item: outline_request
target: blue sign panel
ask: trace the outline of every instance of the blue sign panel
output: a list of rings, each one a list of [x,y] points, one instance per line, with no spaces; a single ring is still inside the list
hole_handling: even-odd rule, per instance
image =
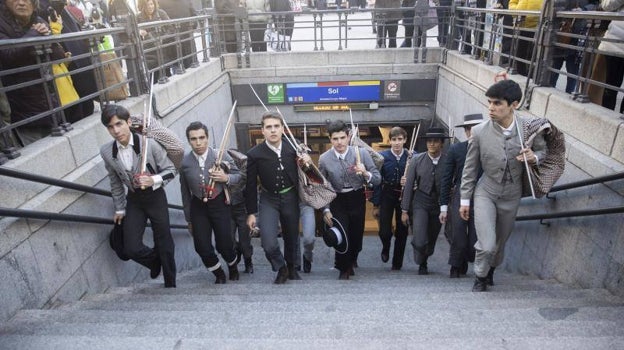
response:
[[[370,102],[379,101],[380,97],[380,81],[348,81],[346,82],[330,82],[308,83],[292,83],[286,84],[286,103],[296,104],[301,103],[363,102]]]

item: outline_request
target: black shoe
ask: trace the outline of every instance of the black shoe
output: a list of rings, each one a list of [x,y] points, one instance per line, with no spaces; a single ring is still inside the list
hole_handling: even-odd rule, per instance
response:
[[[303,258],[303,269],[304,273],[310,273],[311,271],[311,261],[307,260],[304,256]]]
[[[493,280],[493,276],[495,269],[495,267],[490,267],[490,268],[486,277],[487,281],[487,283],[489,286],[493,286],[494,284]]]
[[[238,265],[228,266],[229,272],[229,280],[234,281],[240,280],[239,279],[239,272],[237,266]]]
[[[389,258],[389,248],[384,248],[386,247],[382,248],[381,257],[382,262],[384,263],[388,262]]]
[[[402,266],[393,264],[391,270],[396,271],[397,271],[401,270]]]
[[[348,272],[350,276],[354,276],[355,275],[355,271],[354,273],[355,270],[354,267],[356,267],[355,264],[352,267],[346,271]]]
[[[160,275],[161,269],[161,263],[159,258],[157,259],[156,259],[153,265],[150,269],[150,278],[152,279],[156,279]]]
[[[358,268],[359,266],[357,260],[355,260],[352,265],[353,268]]]
[[[468,262],[464,262],[459,269],[460,276],[461,275],[466,275],[468,270]]]
[[[459,278],[460,276],[460,270],[461,268],[453,266],[451,266],[450,271],[450,278]]]
[[[245,258],[244,261],[245,268],[244,273],[252,273],[254,272],[253,267],[252,259],[250,258]]]
[[[487,279],[484,277],[477,277],[475,280],[472,290],[472,292],[483,292],[487,291]]]
[[[176,288],[176,284],[174,283],[165,283],[164,287],[167,288]]]
[[[288,279],[293,280],[300,280],[302,279],[295,268],[294,269],[294,265],[290,264],[288,264]]]
[[[339,280],[349,280],[350,274],[349,269],[345,271],[341,271],[339,275]]]
[[[283,284],[287,281],[289,276],[289,272],[287,266],[285,265],[279,269],[276,277],[274,281],[274,284]]]
[[[420,263],[418,271],[418,275],[428,275],[428,269],[427,262],[425,262],[421,264]]]
[[[225,284],[227,279],[223,269],[220,267],[216,270],[212,271],[216,278],[215,280],[215,284]]]
[[[235,264],[237,265],[240,263],[242,254],[242,248],[240,242],[236,242],[235,246],[236,260]]]

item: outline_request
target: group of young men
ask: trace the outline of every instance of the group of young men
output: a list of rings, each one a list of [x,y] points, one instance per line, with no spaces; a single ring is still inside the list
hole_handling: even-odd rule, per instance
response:
[[[536,136],[531,148],[524,147],[521,128],[522,118],[514,114],[523,94],[516,82],[504,80],[487,89],[489,119],[485,121],[480,114],[466,115],[462,125],[469,140],[451,145],[447,154],[443,152],[446,135],[442,128],[430,128],[422,137],[426,140],[427,152],[415,153],[405,148],[408,133],[398,126],[390,130],[391,148],[382,152],[384,163],[379,171],[367,150],[350,145],[350,129],[343,121],[334,121],[326,127],[332,148],[320,155],[318,168],[336,192],[336,196],[322,211],[326,231],[339,233],[331,245],[336,247],[335,266],[342,281],[353,275],[362,246],[366,211],[366,190],[374,187],[373,215],[379,222],[379,234],[382,243],[381,260],[386,263],[390,258],[391,238],[395,237],[391,270],[401,270],[408,233],[413,233],[412,245],[419,276],[428,274],[428,259],[433,253],[442,224],[452,225],[448,237],[451,244],[449,259],[451,279],[467,274],[468,262],[474,262],[475,280],[473,291],[485,291],[493,282],[493,270],[502,263],[506,241],[512,230],[522,191],[522,176],[526,166],[536,166],[546,150],[543,137]],[[186,136],[192,150],[186,154],[178,170],[185,216],[198,253],[207,269],[215,275],[217,284],[225,283],[227,279],[217,253],[226,264],[230,280],[239,280],[238,263],[242,252],[245,258],[245,272],[253,272],[249,232],[259,229],[265,255],[276,275],[274,283],[279,284],[301,279],[298,273],[301,260],[299,244],[300,205],[298,167],[312,162],[311,157],[284,138],[284,121],[278,112],[267,112],[262,115],[261,128],[265,141],[247,151],[246,172],[241,172],[228,153],[208,147],[208,128],[200,122],[193,122],[186,128]],[[176,270],[166,197],[163,186],[175,177],[176,169],[163,147],[156,142],[151,142],[146,154],[147,172],[141,172],[141,137],[131,131],[128,111],[121,106],[109,105],[104,108],[101,119],[114,140],[100,148],[109,175],[115,209],[114,222],[123,225],[125,253],[132,259],[150,269],[150,277],[157,278],[162,268],[166,287],[175,287]],[[154,234],[154,249],[143,245],[143,235],[147,220],[151,221]],[[304,256],[304,272],[310,272],[311,255]],[[282,251],[278,240],[280,235],[285,243]],[[236,231],[242,248],[236,248]]]

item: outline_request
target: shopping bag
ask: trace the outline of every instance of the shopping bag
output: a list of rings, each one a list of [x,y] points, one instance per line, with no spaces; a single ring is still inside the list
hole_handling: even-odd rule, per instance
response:
[[[116,60],[117,56],[115,52],[106,50],[103,44],[98,45],[99,56],[102,66],[98,68],[96,72],[98,87],[101,90],[114,86],[125,81],[124,76],[120,62]],[[110,100],[117,101],[126,99],[129,94],[128,84],[125,83],[105,92],[104,95],[106,100]]]

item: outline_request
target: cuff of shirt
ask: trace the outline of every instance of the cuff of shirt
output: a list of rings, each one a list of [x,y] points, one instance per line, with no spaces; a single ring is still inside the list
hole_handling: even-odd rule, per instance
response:
[[[440,207],[440,211],[443,212],[447,212],[448,210],[448,205],[441,205]]]
[[[536,161],[534,165],[534,166],[538,166],[539,164],[539,156],[538,158],[537,154],[534,154],[535,159]]]
[[[326,208],[324,209],[323,210],[323,214],[328,213],[326,212],[330,212],[330,208]]]
[[[125,217],[125,210],[118,210],[120,211],[115,211],[115,214],[118,215],[124,215]]]
[[[163,180],[161,176],[159,175],[153,175],[151,176],[154,183],[152,187],[153,189],[154,190],[155,190],[161,187],[163,183]]]
[[[470,200],[468,199],[461,199],[460,201],[460,205],[463,206],[470,206]]]

